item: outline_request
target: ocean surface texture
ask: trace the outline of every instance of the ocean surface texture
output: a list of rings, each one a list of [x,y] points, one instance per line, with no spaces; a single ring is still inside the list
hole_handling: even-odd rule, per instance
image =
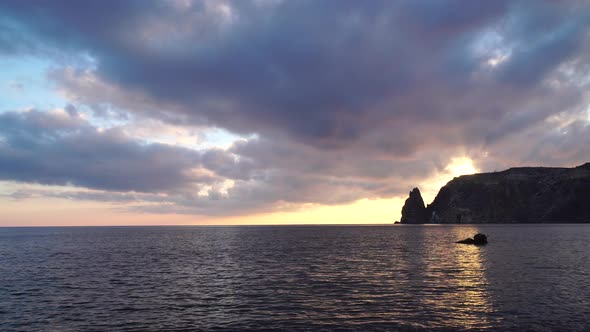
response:
[[[186,227],[40,228],[0,228],[0,331],[242,331],[246,330],[331,331],[462,330],[527,331],[590,331],[590,225],[539,225],[403,226],[384,226]],[[456,244],[457,240],[472,236],[479,231],[488,235],[490,243],[484,247]]]

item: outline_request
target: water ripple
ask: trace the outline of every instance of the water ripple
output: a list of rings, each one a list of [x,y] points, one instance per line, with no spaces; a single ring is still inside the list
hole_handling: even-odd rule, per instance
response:
[[[348,227],[243,227],[72,228],[0,229],[0,331],[232,331],[241,330],[341,331],[492,330],[502,331],[549,330],[585,331],[590,329],[590,256],[586,246],[590,225],[486,225],[482,226]],[[479,231],[491,235],[492,242],[486,247],[458,245],[453,241],[470,236]]]

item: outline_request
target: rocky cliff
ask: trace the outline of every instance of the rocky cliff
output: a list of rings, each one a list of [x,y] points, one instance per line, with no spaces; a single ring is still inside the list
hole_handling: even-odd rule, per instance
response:
[[[466,175],[455,178],[441,188],[433,202],[425,207],[418,188],[413,189],[403,208],[401,222],[407,224],[440,223],[573,223],[590,222],[590,162],[574,168],[557,168],[533,167],[513,168],[500,172]]]
[[[408,224],[417,223],[424,223],[422,222],[418,222],[428,219],[426,208],[422,197],[420,192],[418,188],[414,188],[409,194],[408,200],[407,198],[402,209],[402,216],[400,222]]]

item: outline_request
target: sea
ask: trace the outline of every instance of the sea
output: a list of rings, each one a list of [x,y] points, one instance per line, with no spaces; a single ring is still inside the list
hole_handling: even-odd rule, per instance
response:
[[[0,331],[472,331],[590,331],[590,224],[528,225],[416,225],[356,226],[98,227],[0,228]],[[479,232],[486,234],[489,242],[485,247],[454,243]]]

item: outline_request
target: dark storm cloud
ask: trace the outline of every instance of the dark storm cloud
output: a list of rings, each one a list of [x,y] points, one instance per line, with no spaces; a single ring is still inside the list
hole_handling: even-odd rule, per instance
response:
[[[103,110],[116,109],[178,125],[213,125],[241,134],[257,134],[259,139],[234,144],[229,150],[213,149],[199,152],[197,157],[183,150],[170,167],[168,178],[124,182],[118,185],[131,190],[171,190],[191,181],[184,172],[193,164],[213,172],[217,178],[236,182],[230,189],[212,186],[206,199],[185,193],[176,203],[190,209],[225,204],[228,210],[264,207],[282,202],[336,204],[366,197],[393,197],[443,168],[455,154],[469,153],[483,169],[525,162],[540,163],[556,162],[538,146],[553,144],[567,150],[559,155],[570,159],[583,153],[584,119],[569,129],[567,138],[551,135],[554,124],[547,120],[558,113],[567,118],[580,118],[588,106],[587,86],[590,7],[585,1],[301,1],[90,1],[4,1],[0,3],[0,26],[11,27],[0,34],[0,45],[10,45],[9,52],[45,52],[52,56],[88,54],[96,60],[96,69],[56,68],[50,76],[71,102],[91,107],[96,114],[111,115]],[[147,155],[176,154],[174,148],[151,145],[140,154],[131,154],[141,170]],[[104,181],[102,189],[117,189],[118,178]],[[99,188],[93,183],[77,180],[77,185]],[[52,173],[57,182],[74,181]],[[86,136],[95,128],[79,129]],[[138,148],[138,142],[125,143]],[[511,142],[518,139],[520,149]],[[35,178],[22,176],[24,182]]]
[[[502,80],[507,83],[535,84],[565,59],[573,55],[587,39],[588,25],[590,21],[590,12],[588,7],[574,6],[569,7],[562,3],[538,2],[532,11],[526,3],[517,5],[520,10],[521,15],[513,18],[513,26],[510,30],[510,38],[509,43],[513,44],[513,49],[510,62],[501,70]]]
[[[539,86],[544,76],[574,53],[587,26],[587,17],[572,12],[569,6],[527,3],[510,7],[498,2],[482,14],[470,6],[401,3],[379,3],[337,2],[321,6],[306,2],[286,2],[274,8],[258,10],[235,8],[238,18],[214,39],[202,41],[196,36],[183,37],[205,45],[197,48],[189,47],[170,55],[167,49],[148,52],[140,48],[133,50],[141,56],[110,56],[102,64],[98,71],[104,79],[145,91],[155,98],[184,106],[174,112],[199,121],[204,117],[215,124],[239,132],[248,133],[255,132],[271,136],[283,135],[320,148],[343,148],[359,142],[367,149],[384,148],[385,153],[408,154],[424,145],[439,143],[444,132],[437,137],[424,134],[434,126],[446,126],[460,132],[457,141],[441,142],[450,145],[481,138],[480,127],[473,135],[471,123],[465,123],[465,117],[479,117],[489,125],[488,118],[523,111],[530,100],[541,95],[557,97],[564,91],[548,91]],[[491,73],[482,73],[480,78],[472,78],[481,70],[480,57],[473,54],[472,45],[486,29],[498,25],[512,54],[500,68]],[[543,30],[533,28],[545,24],[550,27]],[[508,80],[512,91],[503,91]],[[420,131],[416,138],[411,131]]]
[[[99,129],[83,119],[75,108],[70,105],[63,111],[28,111],[0,113],[0,180],[90,188],[91,191],[44,189],[21,189],[9,194],[9,198],[18,199],[44,197],[132,204],[137,204],[136,210],[221,215],[266,211],[295,204],[312,202],[326,204],[348,203],[360,198],[390,195],[392,173],[390,169],[367,175],[368,179],[345,178],[359,172],[362,162],[340,159],[344,165],[327,170],[328,164],[310,165],[297,159],[304,153],[311,159],[319,159],[314,149],[304,152],[305,146],[290,146],[257,140],[238,142],[227,150],[216,148],[194,150],[161,144],[143,142],[128,135],[119,128]],[[301,176],[312,170],[317,172],[312,176]],[[232,181],[227,187],[225,181]]]
[[[214,8],[225,2],[196,2],[189,8],[176,9],[173,2],[89,2],[63,1],[35,3],[36,2],[3,3],[8,12],[21,19],[49,43],[87,50],[99,59],[98,74],[106,80],[130,89],[140,89],[156,99],[181,104],[183,115],[200,120],[204,117],[215,124],[238,132],[284,134],[320,147],[339,147],[360,139],[385,119],[406,118],[415,122],[433,120],[454,121],[453,110],[464,106],[455,104],[453,99],[469,85],[481,83],[471,79],[480,59],[471,52],[472,42],[487,28],[502,30],[507,45],[514,48],[513,54],[498,72],[502,81],[520,82],[524,91],[537,85],[543,76],[574,53],[587,30],[588,16],[572,2],[502,2],[473,3],[461,1],[440,2],[392,1],[359,2],[355,1],[288,1],[264,5],[240,1],[227,3],[231,11],[229,18]],[[407,95],[415,96],[422,90],[434,103],[408,99]],[[468,111],[478,115],[471,104]],[[412,144],[397,140],[396,145]],[[501,112],[510,111],[504,104]]]
[[[198,155],[190,150],[158,144],[142,144],[127,137],[116,129],[100,131],[78,117],[65,113],[59,114],[36,111],[26,112],[6,112],[0,114],[0,179],[56,185],[71,185],[115,191],[139,191],[146,192],[167,190],[184,186],[188,183],[200,180],[206,182],[206,178],[199,179],[188,174],[189,170],[197,165]]]

